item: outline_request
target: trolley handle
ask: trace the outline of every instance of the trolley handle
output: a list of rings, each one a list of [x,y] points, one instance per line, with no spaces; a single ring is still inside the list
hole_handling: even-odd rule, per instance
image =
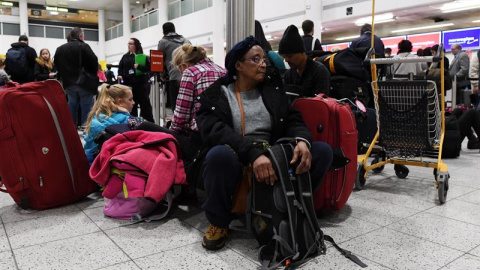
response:
[[[434,56],[412,57],[387,58],[380,58],[370,59],[371,55],[374,54],[374,49],[370,48],[368,52],[364,61],[364,64],[368,65],[371,64],[383,64],[406,63],[413,63],[436,62],[440,62],[441,60],[441,53],[443,50],[443,44],[440,44],[439,47],[437,54]]]

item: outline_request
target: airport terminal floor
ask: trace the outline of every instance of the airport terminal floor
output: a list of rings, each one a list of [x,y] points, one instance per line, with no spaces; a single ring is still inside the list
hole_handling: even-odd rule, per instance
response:
[[[202,236],[208,225],[200,203],[184,205],[177,203],[169,216],[162,221],[129,225],[129,222],[104,217],[102,210],[104,202],[99,192],[75,204],[45,211],[25,211],[20,209],[7,194],[0,195],[0,215],[1,219],[0,244],[0,269],[234,269],[259,269],[258,257],[258,245],[253,236],[246,233],[245,223],[239,220],[232,223],[228,247],[216,252],[207,251],[201,246]],[[406,179],[400,179],[395,176],[393,165],[387,166],[383,172],[369,176],[364,190],[353,192],[346,206],[339,213],[318,219],[325,233],[332,236],[340,246],[356,254],[368,265],[368,269],[480,269],[480,189],[478,178],[480,162],[478,150],[467,150],[465,139],[460,158],[443,160],[449,166],[450,186],[446,203],[440,206],[434,185],[432,169],[410,167],[410,173]],[[317,256],[299,269],[361,269],[328,244],[327,255]]]

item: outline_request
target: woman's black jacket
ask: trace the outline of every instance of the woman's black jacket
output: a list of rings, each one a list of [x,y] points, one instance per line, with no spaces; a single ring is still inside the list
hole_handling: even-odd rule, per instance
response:
[[[150,70],[150,61],[148,56],[147,58],[145,66],[138,66],[138,69],[144,73],[140,75],[136,75],[135,72],[132,74],[130,74],[129,70],[134,70],[135,59],[135,55],[132,53],[127,53],[122,56],[119,64],[118,73],[119,77],[121,75],[125,85],[129,85],[137,83],[145,83],[148,78],[147,74]]]
[[[43,81],[48,79],[52,79],[54,78],[50,78],[49,75],[52,72],[56,72],[56,69],[54,65],[53,66],[52,70],[50,70],[44,65],[42,65],[37,62],[35,64],[34,70],[34,74],[36,81]]]
[[[229,145],[238,155],[243,164],[253,163],[264,151],[254,146],[251,138],[245,137],[233,130],[233,122],[231,110],[227,99],[221,88],[224,79],[220,78],[197,98],[201,105],[199,110],[196,114],[196,119],[203,141],[208,147],[212,147],[216,145]],[[289,104],[288,98],[283,89],[273,86],[259,85],[259,89],[266,108],[270,114],[272,127],[270,144],[273,145],[278,139],[286,137],[295,138],[300,138],[311,142],[311,136],[299,112]]]

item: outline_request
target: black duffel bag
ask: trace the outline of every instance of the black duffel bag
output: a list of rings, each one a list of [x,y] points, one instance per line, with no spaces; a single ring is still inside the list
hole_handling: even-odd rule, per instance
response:
[[[362,81],[367,82],[370,80],[370,74],[367,69],[363,62],[369,48],[364,48],[352,49],[348,48],[339,51],[321,56],[316,60],[325,65],[332,75],[342,75],[352,77]]]

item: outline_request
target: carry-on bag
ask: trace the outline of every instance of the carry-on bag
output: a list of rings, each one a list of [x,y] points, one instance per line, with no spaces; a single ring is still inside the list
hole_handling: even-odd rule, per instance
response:
[[[302,117],[311,133],[313,141],[324,141],[332,147],[334,154],[334,163],[333,167],[327,174],[320,187],[316,192],[314,198],[314,202],[316,211],[323,210],[333,210],[337,211],[343,208],[351,193],[355,182],[357,162],[357,140],[358,132],[356,126],[356,121],[349,105],[332,98],[329,98],[323,94],[313,98],[300,98],[294,101],[293,106],[302,113]],[[339,156],[346,158],[344,163],[336,162]]]
[[[2,152],[0,156],[0,175],[6,188],[0,190],[10,194],[16,203],[22,207],[40,210],[72,203],[90,194],[98,187],[90,178],[88,172],[88,162],[67,104],[64,91],[58,81],[53,80],[29,83],[14,87],[8,87],[0,93],[0,148]]]
[[[326,250],[325,241],[330,241],[344,256],[363,267],[367,267],[355,255],[337,246],[331,237],[323,234],[315,215],[312,197],[312,186],[309,172],[299,174],[295,173],[295,165],[291,165],[290,161],[293,156],[294,145],[289,143],[275,145],[268,149],[267,155],[271,161],[278,179],[273,186],[253,180],[253,186],[251,198],[251,210],[253,230],[256,238],[260,245],[259,254],[259,259],[262,265],[262,269],[274,269],[283,263],[288,269],[292,269],[321,254],[325,254]]]
[[[330,97],[337,99],[342,99],[347,98],[353,101],[358,100],[367,106],[369,105],[371,98],[372,94],[370,83],[364,80],[363,81],[349,76],[335,75],[334,77],[332,74],[330,82]]]

